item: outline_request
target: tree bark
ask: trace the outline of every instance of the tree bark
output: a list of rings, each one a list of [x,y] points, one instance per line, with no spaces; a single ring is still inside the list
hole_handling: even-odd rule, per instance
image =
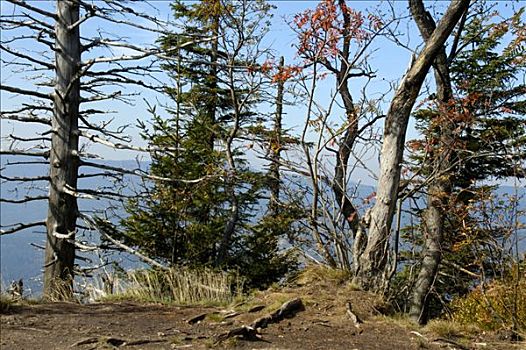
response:
[[[78,215],[77,201],[71,191],[76,191],[79,161],[78,150],[79,133],[78,122],[80,95],[79,69],[80,65],[80,39],[78,26],[68,27],[79,20],[79,3],[75,0],[58,0],[56,4],[57,10],[57,20],[55,25],[56,41],[56,80],[52,124],[52,140],[50,156],[50,177],[49,206],[47,220],[47,241],[45,253],[44,284],[44,298],[58,298],[67,297],[72,294],[73,271],[75,256],[75,247],[73,243],[75,236],[77,215]]]
[[[357,210],[347,196],[347,170],[348,162],[358,134],[358,117],[349,88],[349,62],[351,34],[349,36],[349,28],[351,25],[351,19],[349,13],[345,11],[346,5],[344,0],[339,0],[338,2],[343,14],[343,46],[341,52],[341,65],[337,73],[336,82],[338,92],[342,99],[345,110],[348,125],[342,140],[340,141],[336,159],[334,180],[332,187],[337,202],[344,219],[349,225],[353,233],[353,239],[355,237],[359,221],[359,216]],[[326,66],[331,64],[325,61]],[[328,68],[334,70],[332,66]]]
[[[338,0],[338,4],[341,10],[343,18],[343,44],[340,52],[341,58],[340,68],[336,69],[332,64],[327,61],[322,62],[329,70],[336,73],[336,88],[343,101],[347,122],[347,129],[338,144],[339,147],[336,156],[333,181],[331,186],[342,215],[344,224],[348,224],[353,238],[355,246],[362,246],[361,241],[358,236],[358,230],[360,221],[358,211],[347,195],[348,162],[358,135],[358,115],[349,88],[349,77],[350,67],[349,60],[352,37],[348,31],[352,24],[350,14],[345,10],[347,7],[345,0]],[[351,269],[350,253],[344,243],[344,239],[339,238],[335,240],[335,249],[337,257],[336,262],[339,268],[347,270]]]
[[[208,106],[207,115],[209,126],[213,129],[208,140],[208,145],[211,153],[213,152],[217,136],[216,133],[216,114],[218,103],[218,62],[219,38],[220,16],[219,11],[220,5],[219,1],[215,1],[212,5],[215,11],[212,18],[211,32],[214,37],[211,43],[210,60],[210,70],[208,80],[208,88],[212,98]]]
[[[284,83],[283,79],[278,81],[276,100],[276,110],[274,120],[274,124],[273,133],[270,139],[269,146],[269,153],[271,161],[269,169],[270,185],[269,184],[270,192],[269,208],[271,215],[276,216],[279,212],[280,179],[280,164],[282,144],[282,122],[283,110],[284,88]],[[280,59],[279,66],[281,70],[284,68],[284,59],[283,55]]]
[[[463,13],[469,5],[469,0],[457,0],[452,2],[422,51],[409,69],[399,86],[392,101],[385,121],[383,143],[381,151],[381,160],[376,202],[371,211],[367,243],[359,258],[359,265],[355,271],[355,282],[365,289],[380,291],[387,287],[386,267],[388,262],[389,242],[393,217],[395,210],[398,193],[405,138],[409,117],[421,87],[431,65]]]
[[[445,203],[451,192],[451,188],[446,171],[451,166],[452,148],[452,129],[456,126],[447,122],[448,118],[442,118],[438,124],[438,147],[434,151],[429,163],[423,165],[434,169],[436,173],[432,178],[428,187],[427,208],[424,218],[424,244],[422,264],[414,286],[410,309],[410,316],[413,321],[423,324],[427,319],[428,296],[434,283],[442,255]],[[443,45],[434,61],[434,72],[437,89],[437,98],[441,112],[447,112],[447,103],[453,96],[448,62],[445,45]],[[424,40],[427,42],[436,28],[433,18],[425,9],[422,0],[410,0],[410,8],[414,19]]]

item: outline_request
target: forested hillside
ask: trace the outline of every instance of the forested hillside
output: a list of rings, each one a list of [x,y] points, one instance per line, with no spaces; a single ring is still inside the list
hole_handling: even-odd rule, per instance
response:
[[[4,0],[1,12],[1,204],[2,291],[22,300],[32,289],[46,301],[120,299],[182,304],[178,292],[195,283],[195,295],[183,302],[227,297],[228,301],[261,290],[286,285],[315,265],[342,276],[341,283],[384,300],[386,313],[400,313],[419,326],[442,318],[488,330],[508,330],[515,341],[526,335],[526,190],[526,59],[526,15],[521,3],[476,0],[356,2],[341,0],[302,2],[208,0],[163,2],[58,0],[54,2]],[[284,316],[278,312],[264,322],[279,323]],[[350,305],[347,314],[356,318]]]

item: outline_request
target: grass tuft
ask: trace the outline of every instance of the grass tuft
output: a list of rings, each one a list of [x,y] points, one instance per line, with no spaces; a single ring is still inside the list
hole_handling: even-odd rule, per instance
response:
[[[480,329],[477,327],[468,325],[464,325],[454,321],[446,320],[436,319],[430,321],[424,328],[425,333],[431,333],[439,337],[442,337],[447,339],[466,338],[480,333]]]
[[[377,315],[372,317],[372,320],[379,322],[395,325],[402,328],[409,330],[413,330],[418,327],[410,318],[407,314],[399,313],[389,315]]]
[[[227,305],[237,298],[242,289],[242,279],[237,275],[205,269],[174,268],[169,270],[139,270],[131,271],[123,276],[112,276],[112,289],[104,288],[101,281],[95,282],[91,289],[89,299],[103,301],[114,301],[131,300],[141,302],[187,305]]]
[[[15,303],[15,301],[10,297],[6,295],[2,294],[0,294],[0,314],[8,313],[12,308]]]
[[[346,285],[353,290],[359,290],[357,286],[351,284],[351,276],[350,271],[340,269],[336,269],[323,265],[310,265],[301,271],[289,281],[300,286],[323,283],[333,285],[335,286]]]

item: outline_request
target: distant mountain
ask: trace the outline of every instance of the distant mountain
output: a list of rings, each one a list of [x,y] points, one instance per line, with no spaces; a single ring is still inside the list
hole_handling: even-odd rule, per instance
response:
[[[43,262],[43,250],[35,246],[43,247],[45,243],[44,227],[27,230],[6,236],[0,236],[0,270],[2,286],[4,289],[12,280],[23,278],[27,289],[36,294],[40,293],[42,289],[41,273]],[[47,213],[47,201],[42,201],[19,204],[0,203],[0,222],[4,225],[20,222],[28,222],[44,220]],[[20,199],[23,195],[40,194],[47,194],[47,183],[42,181],[39,185],[43,188],[36,188],[27,183],[17,184],[8,182],[1,185],[0,192],[1,198],[12,198],[16,193]],[[45,175],[47,171],[47,166],[43,164],[33,164],[29,165],[11,166],[2,171],[3,176],[32,176]],[[96,177],[79,180],[79,188],[103,188],[112,189],[114,184],[109,180]],[[498,195],[509,194],[514,194],[516,190],[521,198],[520,209],[526,211],[526,189],[522,188],[517,189],[510,186],[502,186],[496,191]],[[109,205],[107,200],[80,200],[79,205],[82,210],[91,210],[104,209]],[[98,161],[102,164],[129,169],[137,169],[137,163],[133,160],[127,161]],[[365,185],[356,185],[355,197],[364,198],[374,192],[374,187]],[[122,260],[125,267],[138,266],[137,259],[126,254],[122,254],[115,258]],[[127,177],[128,185],[124,190],[131,193],[134,186],[140,185],[137,177]],[[7,162],[28,160],[21,157],[1,157],[0,162],[0,167],[4,168]],[[402,220],[403,226],[410,222],[408,215],[403,215]],[[521,250],[526,252],[526,239],[521,242]],[[411,202],[407,201],[404,205],[405,209],[410,209]],[[526,238],[526,229],[522,230],[521,236]],[[141,163],[141,168],[147,168],[148,163]],[[86,170],[82,169],[83,174],[94,170]]]
[[[25,286],[25,290],[38,295],[42,289],[42,268],[44,261],[44,251],[40,247],[45,247],[45,227],[36,227],[12,234],[0,236],[0,279],[2,290],[8,286],[11,281],[23,278]],[[22,222],[33,222],[46,220],[47,212],[47,200],[29,202],[24,204],[0,203],[0,221],[2,225],[16,224]],[[0,166],[3,176],[10,177],[31,177],[47,175],[48,168],[47,164],[38,164],[8,165],[8,164],[35,160],[28,157],[17,157],[4,156],[0,157]],[[21,182],[3,182],[0,188],[0,197],[5,198],[24,198],[24,196],[47,195],[48,191],[47,182],[41,181],[34,184]],[[110,180],[99,177],[79,178],[79,188],[93,189],[100,188],[112,190],[114,186]],[[109,202],[105,200],[79,200],[79,207],[83,210],[93,211],[107,208]],[[123,161],[97,161],[98,163],[128,169],[137,169],[137,162],[133,160]],[[137,259],[128,255],[123,255],[124,265],[131,266],[136,263]],[[101,170],[83,168],[80,173],[95,173]],[[133,179],[129,176],[125,179],[131,183]],[[147,167],[148,163],[141,163],[142,168]],[[131,193],[131,187],[123,189]],[[135,185],[139,184],[135,180]]]

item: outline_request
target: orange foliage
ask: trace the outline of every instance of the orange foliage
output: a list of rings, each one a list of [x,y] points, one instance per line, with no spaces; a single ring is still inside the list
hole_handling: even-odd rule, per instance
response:
[[[279,68],[277,73],[273,75],[272,82],[274,83],[279,82],[283,82],[289,79],[298,74],[302,71],[302,67],[296,66],[286,66],[282,68],[281,67]]]
[[[364,22],[364,18],[361,12],[353,10],[344,3],[337,7],[334,0],[322,0],[315,9],[309,9],[301,13],[296,15],[293,21],[299,32],[299,41],[298,54],[305,56],[310,60],[336,57],[339,52],[339,44],[342,39],[353,40],[359,43],[369,39],[369,33],[363,28]],[[372,27],[377,29],[381,27],[382,23],[380,19],[373,15],[369,15],[368,17]],[[346,28],[343,18],[343,14],[349,16],[349,20]]]

